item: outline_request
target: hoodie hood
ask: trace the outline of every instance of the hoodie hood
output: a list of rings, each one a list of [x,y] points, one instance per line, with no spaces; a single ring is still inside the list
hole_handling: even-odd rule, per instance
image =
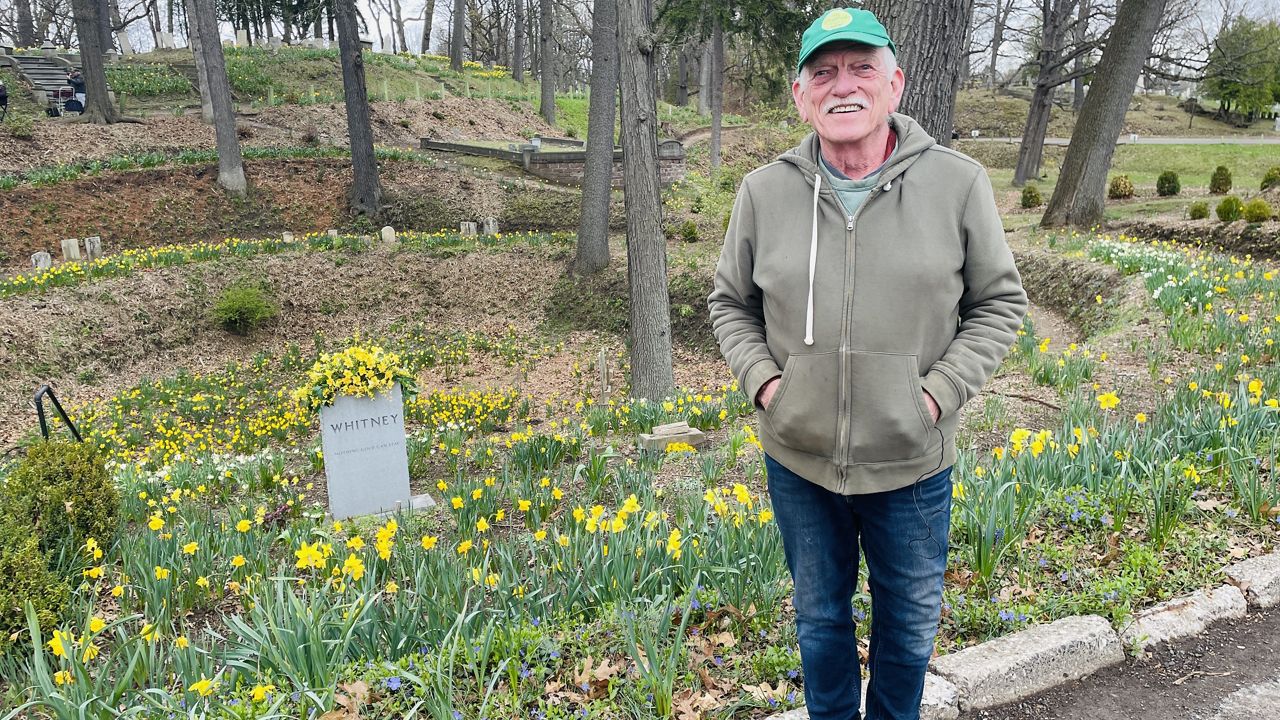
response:
[[[934,138],[927,133],[914,119],[900,113],[892,113],[889,117],[889,123],[892,130],[897,136],[897,145],[888,165],[881,170],[881,181],[891,181],[907,169],[925,151],[937,144]],[[815,132],[810,132],[798,146],[779,155],[776,160],[792,164],[801,170],[811,185],[820,174],[819,167],[820,140]]]

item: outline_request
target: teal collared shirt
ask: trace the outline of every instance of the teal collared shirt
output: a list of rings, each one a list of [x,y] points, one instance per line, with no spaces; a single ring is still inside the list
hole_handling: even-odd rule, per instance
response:
[[[863,179],[855,180],[847,177],[832,165],[822,156],[820,164],[825,181],[835,192],[847,216],[852,217],[858,210],[872,189],[877,185],[882,170],[892,158],[897,149],[896,144],[894,150],[881,166]]]

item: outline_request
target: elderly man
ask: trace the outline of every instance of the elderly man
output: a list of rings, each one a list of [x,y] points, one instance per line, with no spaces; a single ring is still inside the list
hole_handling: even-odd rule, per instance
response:
[[[867,563],[872,604],[866,717],[872,720],[916,718],[938,624],[947,550],[958,410],[988,381],[1014,340],[1027,304],[985,172],[974,160],[937,144],[913,119],[896,113],[905,82],[887,31],[868,10],[835,8],[820,16],[803,35],[793,95],[797,110],[814,131],[797,147],[743,178],[708,302],[715,335],[734,374],[759,408],[770,495],[792,578],[807,709],[812,720],[859,719],[860,671],[851,601],[857,586],[860,557]]]

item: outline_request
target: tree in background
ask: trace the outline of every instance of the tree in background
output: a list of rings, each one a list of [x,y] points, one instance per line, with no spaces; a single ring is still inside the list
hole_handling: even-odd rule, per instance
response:
[[[1122,0],[1110,39],[1095,70],[1092,83],[1077,120],[1058,180],[1041,222],[1042,227],[1071,226],[1088,229],[1101,221],[1105,199],[1107,173],[1136,83],[1147,59],[1165,7],[1166,0]]]
[[[1214,41],[1205,70],[1205,78],[1201,86],[1206,97],[1219,101],[1218,118],[1224,120],[1252,120],[1257,113],[1269,110],[1272,104],[1280,101],[1280,27],[1275,20],[1263,24],[1238,15],[1225,26]]]
[[[354,0],[337,0],[335,4],[340,58],[342,67],[345,105],[353,171],[353,181],[349,193],[349,204],[354,213],[368,217],[376,216],[381,208],[381,191],[376,160],[374,153],[362,52],[356,24]]]
[[[953,128],[955,97],[961,81],[962,58],[967,53],[968,41],[965,31],[969,26],[973,0],[867,0],[862,7],[874,12],[889,32],[898,49],[898,63],[905,73],[906,83],[899,111],[911,116],[941,144],[949,145]]]
[[[452,15],[452,29],[450,45],[450,65],[452,70],[459,73],[462,69],[463,55],[463,48],[465,29],[465,0],[454,0]]]
[[[574,273],[581,275],[593,274],[606,268],[609,261],[608,228],[613,168],[615,115],[618,81],[617,30],[617,0],[595,0],[593,15],[591,88],[582,190],[580,219]]]
[[[670,394],[674,388],[673,361],[665,241],[661,226],[661,209],[657,149],[656,70],[657,38],[653,32],[652,0],[618,0],[618,54],[620,59],[621,127],[624,155],[624,177],[627,224],[628,276],[630,307],[631,395],[656,401]]]
[[[539,53],[540,67],[539,71],[540,89],[540,114],[549,125],[555,125],[556,116],[555,95],[555,52],[553,38],[555,26],[553,4],[551,0],[540,0],[539,25]]]
[[[208,93],[213,113],[219,165],[218,183],[228,192],[241,197],[247,192],[247,186],[226,68],[225,60],[219,32],[214,0],[190,0],[194,15],[188,20],[194,24],[194,31],[199,35]]]
[[[118,109],[110,102],[105,74],[101,5],[97,0],[74,0],[72,7],[86,86],[85,108],[81,117],[95,124],[110,124],[124,120]]]

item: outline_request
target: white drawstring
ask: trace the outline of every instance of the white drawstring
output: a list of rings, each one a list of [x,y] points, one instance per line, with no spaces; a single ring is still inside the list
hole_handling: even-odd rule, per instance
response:
[[[821,172],[815,172],[815,181],[813,197],[813,217],[812,222],[811,245],[809,259],[809,278],[805,335],[804,343],[809,346],[814,345],[813,334],[814,304],[814,281],[818,243],[818,203],[821,184]]]

